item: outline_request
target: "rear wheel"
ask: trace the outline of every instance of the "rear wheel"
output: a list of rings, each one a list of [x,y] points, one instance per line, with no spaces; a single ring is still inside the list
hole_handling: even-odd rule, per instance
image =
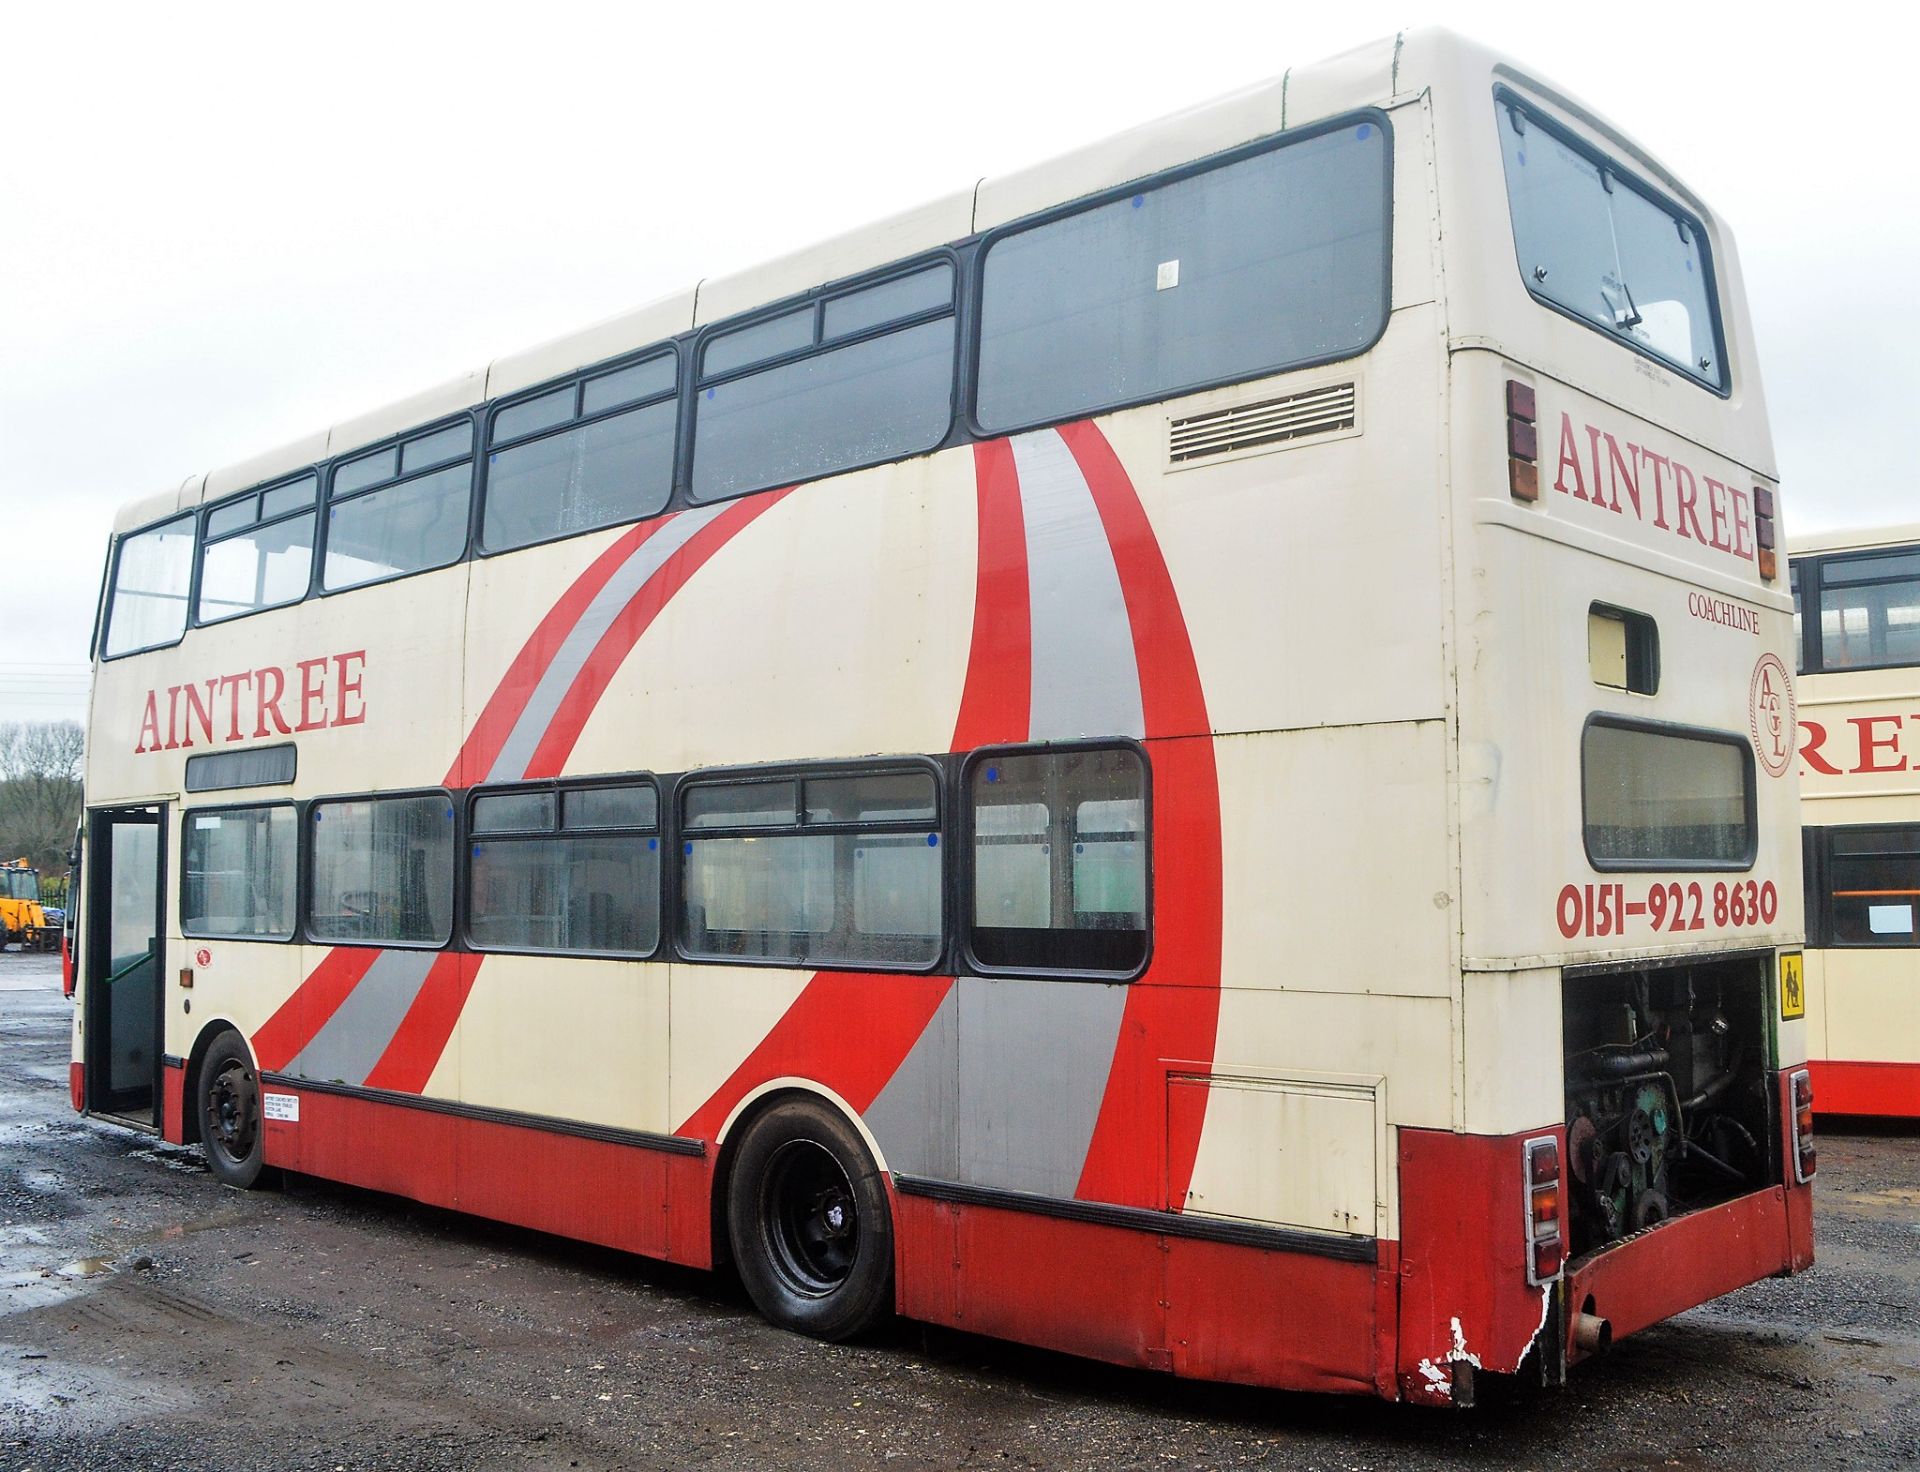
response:
[[[259,1079],[247,1048],[237,1032],[228,1031],[212,1042],[202,1061],[199,1074],[198,1103],[200,1135],[210,1169],[222,1182],[245,1190],[255,1185],[264,1166]]]
[[[757,1308],[772,1323],[823,1339],[841,1341],[871,1328],[893,1308],[893,1250],[889,1204],[880,1172],[859,1136],[839,1114],[812,1101],[794,1100],[776,1105],[751,1123],[733,1166],[728,1193],[729,1237],[740,1276]]]

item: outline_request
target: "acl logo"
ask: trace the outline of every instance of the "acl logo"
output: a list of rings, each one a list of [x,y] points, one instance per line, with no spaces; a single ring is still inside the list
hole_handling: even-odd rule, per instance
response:
[[[1792,759],[1797,728],[1795,699],[1790,676],[1783,663],[1776,655],[1769,653],[1757,660],[1751,679],[1749,697],[1751,735],[1757,759],[1771,777],[1784,776]]]

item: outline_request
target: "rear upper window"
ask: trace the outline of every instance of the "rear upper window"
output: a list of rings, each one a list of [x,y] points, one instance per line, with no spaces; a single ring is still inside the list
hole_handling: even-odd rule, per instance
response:
[[[1586,725],[1582,751],[1584,831],[1589,860],[1597,870],[1652,869],[1743,869],[1751,865],[1755,850],[1754,765],[1748,743],[1733,735],[1630,723],[1598,716]]]
[[[1711,270],[1703,227],[1695,217],[1503,90],[1495,98],[1518,266],[1527,288],[1536,297],[1719,391],[1728,387]]]

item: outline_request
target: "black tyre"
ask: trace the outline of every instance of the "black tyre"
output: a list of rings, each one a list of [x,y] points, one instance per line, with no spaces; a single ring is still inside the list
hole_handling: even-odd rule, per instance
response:
[[[858,1134],[836,1111],[810,1101],[794,1100],[775,1105],[753,1122],[739,1147],[728,1186],[728,1230],[736,1267],[756,1307],[771,1323],[832,1342],[847,1339],[872,1327],[893,1310],[893,1244],[889,1204],[882,1176]]]
[[[201,1062],[198,1083],[198,1120],[202,1144],[210,1169],[224,1183],[243,1189],[252,1188],[260,1178],[263,1162],[263,1140],[259,1078],[247,1047],[237,1032],[229,1031],[214,1040]]]

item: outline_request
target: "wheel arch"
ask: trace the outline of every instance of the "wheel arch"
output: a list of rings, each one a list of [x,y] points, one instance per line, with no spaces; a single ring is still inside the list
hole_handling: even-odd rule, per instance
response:
[[[728,1200],[733,1168],[740,1142],[758,1118],[781,1103],[798,1099],[824,1104],[842,1117],[854,1130],[873,1159],[891,1208],[895,1193],[884,1153],[862,1116],[844,1097],[818,1081],[795,1076],[771,1079],[748,1092],[734,1107],[716,1134],[716,1161],[710,1185],[710,1224],[713,1260],[716,1266],[732,1261],[728,1225]]]
[[[251,1061],[253,1057],[250,1043],[241,1028],[228,1017],[216,1017],[207,1020],[201,1027],[187,1056],[185,1070],[182,1112],[183,1144],[201,1144],[198,1101],[199,1097],[200,1071],[205,1057],[214,1042],[225,1032],[237,1034]]]

